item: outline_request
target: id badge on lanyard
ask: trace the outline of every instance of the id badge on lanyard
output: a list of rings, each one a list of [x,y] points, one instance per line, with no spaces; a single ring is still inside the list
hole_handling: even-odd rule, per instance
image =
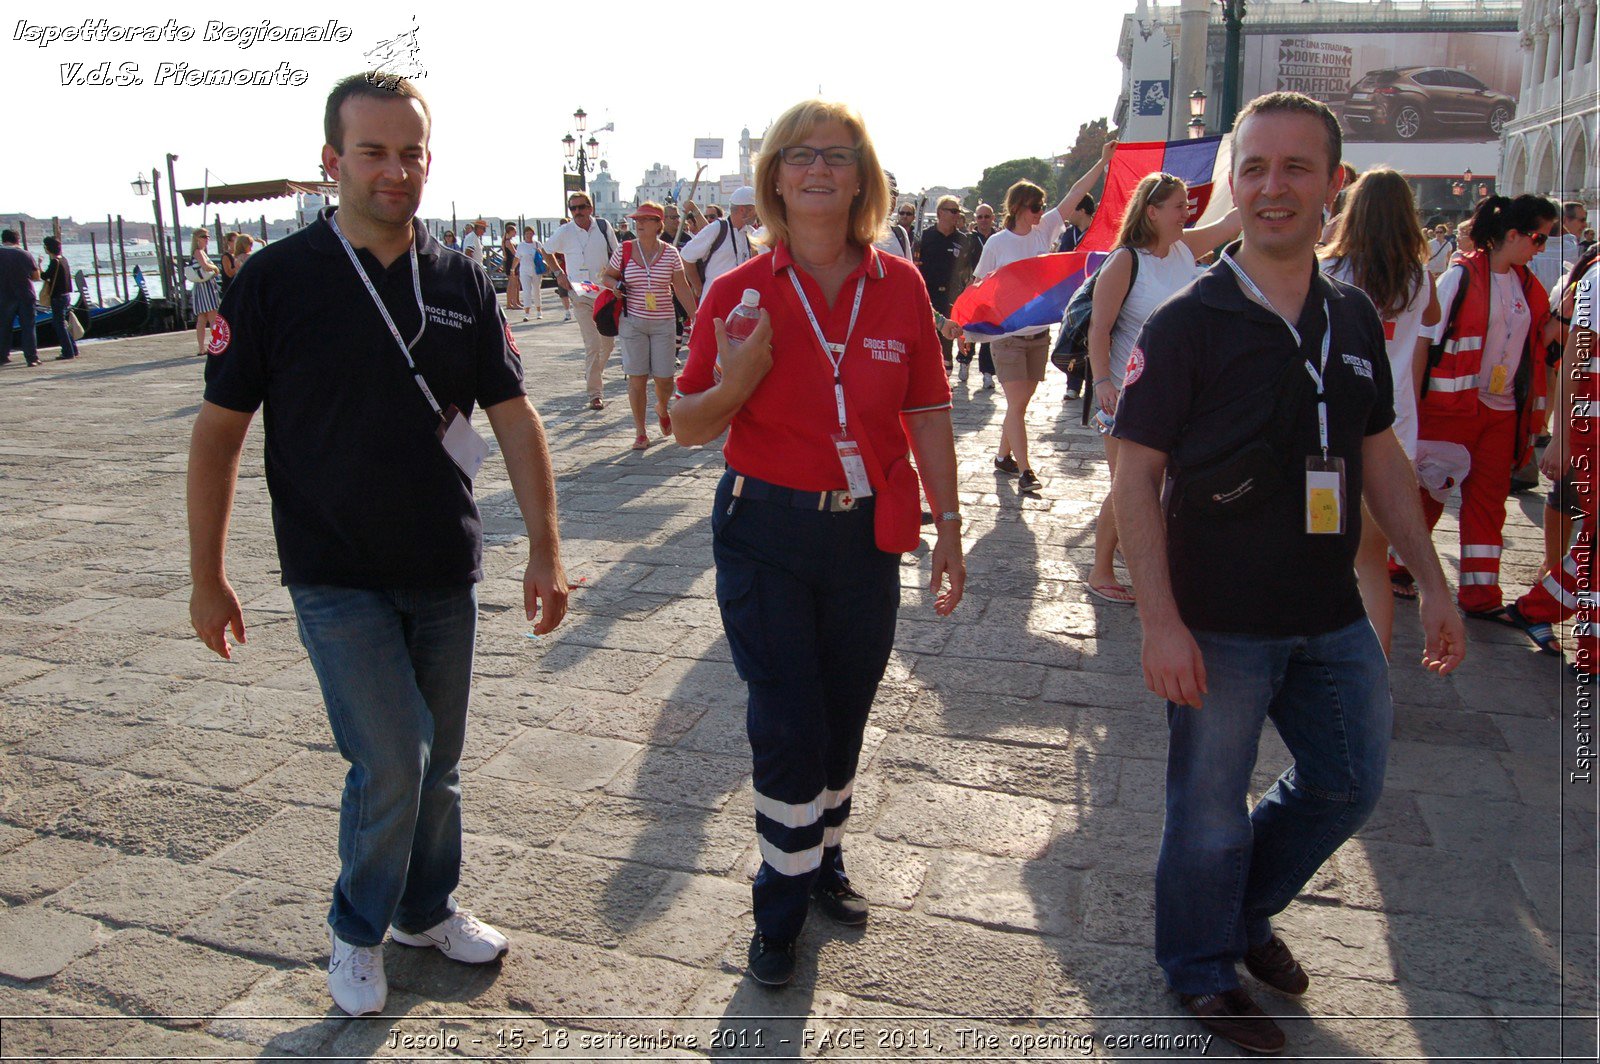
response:
[[[1317,411],[1320,454],[1306,458],[1305,511],[1305,530],[1308,535],[1338,535],[1346,532],[1346,512],[1347,504],[1345,459],[1328,453],[1330,445],[1325,387],[1325,377],[1331,341],[1332,323],[1325,304],[1326,327],[1321,347],[1320,366],[1314,369],[1308,359],[1305,365],[1317,388]]]
[[[404,341],[391,315],[359,260],[353,247],[339,228],[335,213],[329,213],[328,221],[410,368],[413,378],[430,406],[440,419],[437,434],[448,456],[470,480],[475,477],[489,454],[488,444],[473,426],[470,420],[453,404],[446,409],[441,407],[412,358],[411,350],[425,333],[427,314],[420,287],[418,260],[414,240],[409,249],[409,259],[415,296],[421,322],[418,333],[409,344]]]
[[[841,374],[842,362],[855,326],[864,293],[865,277],[859,278],[844,344],[833,344],[828,341],[816,318],[796,273],[791,268],[790,278],[809,320],[821,350],[832,371],[838,431],[831,435],[850,494],[857,499],[871,497],[873,491],[860,448],[848,431],[847,418]]]

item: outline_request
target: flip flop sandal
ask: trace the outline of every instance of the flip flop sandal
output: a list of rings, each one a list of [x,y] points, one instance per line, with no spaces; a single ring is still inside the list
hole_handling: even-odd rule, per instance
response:
[[[661,429],[663,436],[670,437],[672,434],[672,422],[670,414],[666,412],[661,412],[658,416]]]
[[[1521,629],[1544,655],[1561,657],[1561,647],[1552,625],[1546,622],[1531,622],[1512,604],[1502,607],[1506,622]]]
[[[1418,598],[1418,590],[1414,580],[1407,576],[1396,574],[1391,574],[1392,591],[1395,597],[1404,600],[1414,600]]]
[[[1118,605],[1134,605],[1136,600],[1131,591],[1116,584],[1106,585],[1098,585],[1086,584],[1086,588],[1089,594],[1096,598],[1108,603]]]
[[[1515,610],[1515,606],[1500,606],[1489,610],[1479,611],[1463,611],[1464,616],[1471,619],[1493,622],[1520,629],[1525,629],[1527,622]]]
[[[637,435],[633,444],[632,449],[642,451],[647,449],[650,445],[649,438],[645,435]]]
[[[589,408],[593,410],[599,410],[603,408],[603,402],[601,398],[596,397],[589,400]]]

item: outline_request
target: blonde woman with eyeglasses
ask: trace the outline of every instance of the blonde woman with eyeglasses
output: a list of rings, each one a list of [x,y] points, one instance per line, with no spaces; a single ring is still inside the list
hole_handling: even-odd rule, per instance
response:
[[[1118,442],[1111,434],[1115,412],[1130,364],[1137,354],[1136,340],[1146,320],[1158,306],[1198,276],[1197,258],[1237,236],[1241,229],[1237,209],[1207,227],[1185,229],[1190,214],[1187,184],[1173,175],[1158,172],[1141,178],[1124,212],[1112,255],[1097,273],[1088,339],[1096,412],[1095,423],[1103,438],[1111,474],[1115,476]],[[1086,583],[1091,596],[1119,606],[1134,604],[1134,594],[1117,579],[1114,566],[1117,542],[1113,501],[1109,491],[1102,502],[1095,529],[1095,561]]]

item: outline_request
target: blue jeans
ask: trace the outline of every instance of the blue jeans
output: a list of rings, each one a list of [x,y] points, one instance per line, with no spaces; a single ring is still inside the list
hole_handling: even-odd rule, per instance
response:
[[[338,750],[350,764],[342,797],[338,846],[341,865],[328,921],[339,938],[358,947],[379,945],[391,924],[410,933],[429,929],[454,912],[461,853],[459,762],[464,740],[477,614],[475,586],[378,591],[318,585],[290,586],[301,638],[320,683]]]
[[[72,301],[71,294],[63,294],[51,298],[52,320],[58,340],[61,356],[68,358],[75,357],[78,353],[76,342],[70,334],[67,315]]]
[[[1270,918],[1285,908],[1318,868],[1371,814],[1381,793],[1393,716],[1386,661],[1369,621],[1363,620],[1322,636],[1284,638],[1193,632],[1203,657],[1209,690],[1201,710],[1168,703],[1169,745],[1165,823],[1156,877],[1156,957],[1173,989],[1182,994],[1207,994],[1239,987],[1235,966],[1246,950],[1272,937]],[[1249,813],[1245,808],[1262,725],[1269,716],[1295,760]]]
[[[20,324],[20,341],[25,360],[30,364],[38,361],[37,344],[37,332],[35,322],[37,302],[31,295],[28,299],[7,300],[0,299],[0,327],[4,330],[7,341],[6,357],[10,355],[13,320]]]

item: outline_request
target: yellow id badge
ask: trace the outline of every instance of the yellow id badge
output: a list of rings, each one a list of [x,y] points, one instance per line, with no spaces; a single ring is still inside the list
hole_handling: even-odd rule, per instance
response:
[[[650,292],[645,295],[645,305],[647,310],[652,311],[656,310],[657,306],[656,293]]]
[[[1506,393],[1508,375],[1506,366],[1502,364],[1493,367],[1490,379],[1489,390],[1492,394],[1501,395]]]
[[[1343,534],[1345,530],[1345,484],[1344,459],[1337,457],[1327,458],[1313,457],[1307,459],[1306,484],[1306,519],[1305,530],[1308,534],[1327,535]]]

